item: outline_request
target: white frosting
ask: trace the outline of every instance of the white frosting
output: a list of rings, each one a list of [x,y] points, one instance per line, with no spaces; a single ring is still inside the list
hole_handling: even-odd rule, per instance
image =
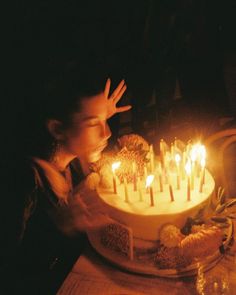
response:
[[[140,193],[134,191],[132,183],[128,184],[128,196],[129,202],[125,201],[124,185],[122,184],[117,185],[117,194],[114,194],[112,187],[107,189],[101,188],[97,189],[99,196],[106,206],[109,212],[109,215],[114,219],[132,228],[134,237],[136,238],[153,241],[157,240],[159,236],[159,230],[164,224],[169,223],[173,224],[180,228],[185,224],[187,218],[195,216],[201,208],[209,204],[210,198],[214,190],[215,184],[214,180],[210,173],[205,169],[205,182],[202,193],[199,192],[200,178],[195,177],[194,182],[194,190],[191,190],[191,194],[190,201],[187,200],[187,179],[181,181],[179,190],[173,185],[174,202],[172,202],[170,198],[169,187],[168,183],[163,185],[163,192],[160,192],[158,179],[154,179],[152,184],[154,199],[154,206],[150,206],[150,194],[145,188],[143,183],[142,195],[143,201],[140,201]],[[176,176],[172,175],[172,182],[174,185]]]

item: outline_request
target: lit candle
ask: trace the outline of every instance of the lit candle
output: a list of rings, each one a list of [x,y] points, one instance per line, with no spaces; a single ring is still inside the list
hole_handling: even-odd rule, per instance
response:
[[[191,189],[194,190],[194,186],[195,170],[195,163],[197,156],[197,147],[195,146],[194,145],[190,152],[191,162]]]
[[[136,170],[136,166],[135,162],[132,163],[133,177],[133,187],[134,191],[137,191],[137,181]]]
[[[127,183],[127,179],[128,178],[124,177],[124,188],[125,198],[125,202],[129,203],[127,202],[129,202],[128,191]]]
[[[175,155],[175,159],[177,170],[177,190],[181,189],[180,188],[180,171],[179,167],[181,158],[179,154],[177,154]]]
[[[162,138],[160,141],[160,153],[161,165],[163,169],[165,166],[165,154],[164,145],[164,141]]]
[[[201,152],[202,146],[199,142],[197,145],[196,143],[196,150],[197,158],[195,162],[196,168],[195,166],[196,177],[198,177],[199,179],[200,175],[200,164]]]
[[[154,170],[154,157],[153,146],[151,143],[149,151],[150,155],[150,169],[152,173]]]
[[[144,168],[144,179],[148,178],[147,177],[147,167],[145,163]]]
[[[202,179],[202,183],[205,184],[205,159],[202,159],[201,163],[202,161],[201,165],[203,170],[203,172],[202,175],[203,173]]]
[[[200,161],[201,171],[202,169],[202,164],[204,164],[204,168],[205,166],[206,152],[205,146],[203,145],[202,145],[199,147]],[[205,175],[204,176],[204,183],[205,181]],[[202,162],[203,160],[203,163],[201,163]],[[204,173],[205,174],[205,170]]]
[[[181,168],[182,174],[182,178],[184,181],[185,177],[185,172],[184,168],[186,164],[186,151],[184,151],[182,157],[183,157],[182,162]]]
[[[117,193],[116,179],[116,175],[115,173],[116,169],[118,169],[121,163],[122,162],[116,162],[112,164],[113,179],[113,190],[116,195]]]
[[[187,200],[190,201],[191,197],[191,192],[190,188],[191,190],[190,183],[191,167],[191,163],[188,159],[188,161],[185,166],[185,168],[187,175]]]
[[[159,174],[159,184],[160,192],[163,192],[163,187],[162,176],[163,175]]]
[[[139,196],[139,201],[142,202],[143,200],[142,187],[140,178],[138,175],[137,179],[137,183]]]
[[[146,188],[149,188],[150,196],[150,206],[154,206],[154,200],[153,191],[152,184],[154,177],[154,175],[149,175],[148,177],[147,175],[146,184]]]
[[[201,171],[200,184],[199,191],[201,194],[203,190],[203,186],[205,182],[205,158],[202,158],[200,163],[201,165]]]
[[[172,188],[170,176],[168,176],[168,181],[169,191],[171,202],[175,201],[174,200],[173,188]]]
[[[172,203],[174,200],[174,196],[172,186],[173,185],[169,184],[169,190],[171,201]]]
[[[162,174],[161,163],[158,163],[158,174],[159,186],[160,192],[163,192],[163,185]]]

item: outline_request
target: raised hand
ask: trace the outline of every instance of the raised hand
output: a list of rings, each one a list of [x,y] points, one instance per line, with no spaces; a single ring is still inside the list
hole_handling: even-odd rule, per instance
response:
[[[119,107],[116,106],[116,105],[123,95],[127,88],[124,80],[122,80],[110,96],[109,96],[111,81],[109,77],[106,82],[105,88],[104,91],[105,96],[108,100],[108,106],[107,119],[108,119],[117,113],[128,111],[132,106],[130,105]]]

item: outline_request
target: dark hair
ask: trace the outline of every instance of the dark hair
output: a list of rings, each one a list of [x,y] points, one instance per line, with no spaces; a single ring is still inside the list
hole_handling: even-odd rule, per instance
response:
[[[46,123],[48,119],[57,119],[68,125],[70,121],[71,115],[80,110],[80,105],[81,99],[85,99],[102,92],[104,88],[106,80],[106,73],[99,64],[92,65],[90,64],[83,65],[74,63],[70,63],[62,66],[50,66],[45,73],[43,79],[32,85],[31,95],[28,96],[24,110],[21,114],[21,120],[24,126],[20,132],[21,141],[23,138],[23,153],[28,156],[49,157],[53,146],[54,140],[46,128]]]

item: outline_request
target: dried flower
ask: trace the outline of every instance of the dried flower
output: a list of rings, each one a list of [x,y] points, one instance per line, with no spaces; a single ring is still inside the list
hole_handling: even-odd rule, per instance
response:
[[[160,238],[161,244],[162,244],[168,248],[170,248],[178,246],[184,236],[181,234],[180,229],[175,226],[171,224],[168,224],[163,227],[160,232]]]

